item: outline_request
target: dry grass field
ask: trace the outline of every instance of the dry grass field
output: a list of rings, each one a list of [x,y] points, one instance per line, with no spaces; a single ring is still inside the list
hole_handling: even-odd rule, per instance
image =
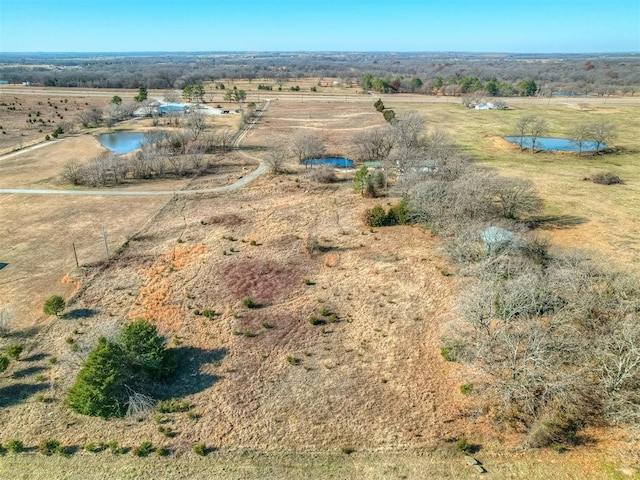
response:
[[[441,330],[452,314],[459,285],[440,248],[439,239],[417,227],[368,228],[361,222],[364,209],[391,199],[367,200],[352,193],[348,172],[334,185],[311,184],[300,167],[290,162],[287,175],[265,175],[244,189],[222,194],[207,193],[181,197],[62,197],[0,195],[0,261],[10,264],[0,272],[0,299],[20,307],[22,325],[2,343],[24,341],[23,359],[0,375],[0,444],[17,437],[31,450],[25,454],[0,456],[0,478],[426,478],[469,478],[477,476],[456,449],[456,440],[464,437],[474,444],[491,478],[639,478],[629,464],[626,431],[587,431],[592,442],[561,454],[548,450],[522,450],[516,433],[495,430],[459,390],[467,374],[461,365],[445,361],[439,353]],[[457,104],[404,102],[400,96],[383,99],[397,113],[414,108],[424,113],[430,124],[447,130],[462,148],[506,174],[531,178],[546,200],[549,213],[585,217],[587,222],[573,228],[548,232],[558,244],[590,248],[628,263],[640,254],[637,216],[639,171],[637,166],[639,143],[624,126],[639,129],[631,105],[593,106],[587,114],[609,114],[619,127],[618,154],[590,157],[519,153],[496,137],[508,133],[519,114],[532,111],[549,117],[552,133],[561,135],[568,123],[587,113],[563,105],[519,104],[507,112],[468,110]],[[73,414],[64,407],[64,396],[88,351],[100,335],[112,336],[124,322],[141,317],[151,320],[179,353],[179,373],[156,394],[162,398],[179,397],[190,404],[190,411],[105,421]],[[297,128],[323,133],[329,152],[355,157],[349,138],[357,131],[383,122],[366,96],[342,99],[340,92],[328,101],[274,95],[267,113],[242,143],[255,156],[263,155],[260,148],[277,140],[286,141]],[[90,136],[80,135],[0,162],[0,188],[60,188],[55,173],[68,157],[89,158],[101,149]],[[226,166],[217,176],[129,185],[129,189],[201,188],[237,178],[250,164],[231,154],[217,160]],[[115,441],[129,449],[146,440],[171,451],[168,458],[83,452],[85,444]],[[38,312],[49,293],[59,293],[71,300],[65,316],[49,321]],[[44,457],[35,451],[42,438],[55,438],[76,451],[69,457]],[[599,169],[610,169],[622,175],[625,185],[606,187],[581,180]],[[115,258],[102,263],[101,228],[107,228]],[[78,243],[80,260],[91,267],[75,269],[70,243]],[[198,442],[213,450],[204,458],[190,450]],[[245,306],[247,297],[257,304],[257,309]],[[308,247],[316,240],[320,247],[311,253]]]
[[[566,229],[545,231],[558,246],[584,248],[613,261],[621,268],[628,268],[640,273],[640,207],[640,147],[636,132],[640,131],[640,118],[637,114],[638,102],[630,98],[626,104],[607,102],[605,98],[574,101],[564,99],[534,100],[529,103],[514,102],[507,111],[467,109],[460,104],[426,104],[406,103],[393,97],[385,97],[385,106],[396,110],[399,114],[407,110],[417,110],[427,118],[430,127],[444,130],[478,162],[497,169],[502,175],[531,179],[545,202],[546,214],[551,215],[564,215],[582,219],[582,223]],[[534,115],[546,119],[549,125],[546,136],[567,137],[575,124],[604,120],[614,124],[619,135],[613,143],[615,153],[607,155],[577,155],[569,153],[539,152],[533,155],[503,140],[503,136],[514,135],[517,119],[525,115]],[[598,185],[584,179],[603,171],[610,171],[619,175],[625,184],[610,186]]]

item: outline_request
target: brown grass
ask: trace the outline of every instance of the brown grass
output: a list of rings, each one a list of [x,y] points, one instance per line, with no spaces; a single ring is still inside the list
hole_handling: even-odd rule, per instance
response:
[[[226,194],[173,199],[162,207],[115,258],[81,279],[83,284],[71,308],[90,311],[84,319],[52,321],[28,338],[25,355],[34,359],[22,365],[12,365],[0,381],[6,404],[0,411],[1,441],[15,437],[33,447],[44,437],[59,438],[66,446],[117,439],[121,445],[132,447],[147,439],[174,452],[169,459],[117,457],[79,452],[70,458],[0,457],[0,476],[17,468],[32,478],[64,478],[66,472],[80,471],[84,478],[118,476],[125,470],[139,478],[241,478],[252,475],[267,478],[462,478],[475,476],[455,450],[455,440],[462,436],[483,447],[478,455],[494,478],[615,478],[629,463],[624,457],[625,432],[588,433],[600,443],[579,447],[563,456],[549,451],[520,452],[518,434],[496,431],[458,388],[470,375],[460,365],[444,361],[439,352],[442,327],[452,313],[458,287],[456,277],[440,274],[445,262],[438,254],[438,239],[418,228],[405,226],[370,230],[361,223],[361,212],[379,202],[352,194],[348,180],[327,187],[308,184],[296,173],[276,177],[266,176],[242,190]],[[183,414],[169,414],[166,427],[179,434],[166,438],[151,418],[103,421],[70,413],[63,405],[65,391],[79,369],[80,361],[98,336],[139,315],[154,320],[180,354],[180,372],[165,390],[188,401],[198,416],[194,421]],[[330,149],[348,154],[350,129],[375,124],[381,119],[369,104],[301,104],[276,102],[261,125],[247,138],[248,145],[261,146],[271,137],[288,138],[292,124],[308,118],[325,125]],[[316,326],[308,321],[325,307],[337,315],[337,322]],[[203,458],[193,456],[190,449],[197,442],[222,449]],[[309,256],[303,239],[316,237],[325,251]],[[46,378],[39,388],[32,369],[24,378],[15,374],[28,365],[42,371]],[[247,295],[264,307],[246,310],[238,302]],[[65,338],[75,337],[81,351],[71,352]],[[440,112],[453,118],[459,113],[445,104]],[[100,213],[116,222],[107,202]],[[64,274],[58,270],[47,285],[55,285]],[[37,402],[35,394],[44,392],[49,403]],[[51,213],[44,200],[33,207]],[[216,310],[212,319],[200,314],[205,309]],[[59,359],[53,366],[46,359],[53,354]],[[27,225],[46,225],[47,217]],[[299,366],[286,361],[289,356],[299,359]],[[31,262],[47,257],[43,249]],[[314,285],[304,285],[303,278],[312,278]],[[356,450],[350,456],[341,452],[347,448]],[[25,257],[23,248],[13,258]],[[35,263],[24,267],[36,272]]]
[[[294,294],[301,284],[302,279],[293,265],[284,265],[268,260],[255,260],[251,259],[237,261],[229,264],[223,268],[221,273],[227,287],[238,300],[248,298],[259,304],[269,303],[286,294]]]

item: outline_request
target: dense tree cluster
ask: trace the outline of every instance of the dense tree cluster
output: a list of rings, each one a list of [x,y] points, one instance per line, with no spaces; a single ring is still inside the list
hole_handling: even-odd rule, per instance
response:
[[[204,87],[202,83],[198,83],[196,84],[190,84],[185,86],[182,90],[182,94],[183,98],[190,102],[204,102],[205,91]]]
[[[69,54],[2,54],[3,64],[0,68],[0,79],[15,83],[28,82],[45,86],[136,89],[142,84],[151,89],[177,89],[210,81],[220,84],[219,79],[270,79],[280,87],[290,79],[306,77],[338,77],[343,85],[354,85],[359,81],[362,88],[383,92],[418,91],[431,94],[456,95],[481,90],[492,96],[508,96],[534,93],[548,95],[554,92],[604,95],[613,93],[634,94],[640,87],[640,60],[635,55],[565,55],[547,56],[503,54],[497,55],[430,53],[264,53],[128,54],[104,56]]]

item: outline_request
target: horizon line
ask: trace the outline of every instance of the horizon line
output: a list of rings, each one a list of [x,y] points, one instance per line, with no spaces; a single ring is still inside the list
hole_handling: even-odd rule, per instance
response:
[[[0,56],[5,55],[52,55],[56,54],[75,55],[107,55],[140,54],[148,55],[159,54],[234,54],[265,53],[298,53],[321,54],[434,54],[492,55],[640,55],[640,51],[599,51],[577,52],[566,52],[520,51],[516,52],[502,51],[443,50],[326,50],[128,50],[124,51],[5,51],[0,51]]]

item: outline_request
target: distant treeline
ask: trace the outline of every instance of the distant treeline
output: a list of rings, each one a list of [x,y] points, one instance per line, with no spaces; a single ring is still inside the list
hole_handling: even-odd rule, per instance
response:
[[[509,96],[522,94],[522,80],[532,80],[537,86],[536,94],[549,94],[553,92],[602,95],[615,94],[633,95],[640,87],[640,54],[542,55],[430,53],[295,53],[168,53],[132,54],[0,54],[0,79],[15,84],[26,82],[36,85],[64,87],[123,88],[182,89],[187,85],[224,79],[272,79],[279,84],[302,78],[338,78],[343,85],[390,92],[411,91],[433,94],[453,95],[482,90],[491,95]],[[377,79],[384,85],[379,89],[370,82]]]

